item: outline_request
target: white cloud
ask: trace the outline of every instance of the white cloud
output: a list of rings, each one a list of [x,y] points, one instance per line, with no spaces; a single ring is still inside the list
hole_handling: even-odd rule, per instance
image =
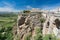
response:
[[[29,5],[27,5],[26,8],[33,8]]]
[[[16,12],[20,10],[16,10],[14,7],[14,4],[11,4],[7,2],[2,1],[2,4],[5,6],[1,7],[0,8],[0,12],[4,12],[2,11],[7,12]]]
[[[33,8],[32,6],[28,5],[25,7],[29,10]]]
[[[3,12],[3,11],[6,12],[4,11],[9,12],[15,12],[20,11],[9,7],[0,7],[0,11]]]
[[[5,1],[1,2],[6,6],[11,7],[14,5],[7,2],[3,2]]]

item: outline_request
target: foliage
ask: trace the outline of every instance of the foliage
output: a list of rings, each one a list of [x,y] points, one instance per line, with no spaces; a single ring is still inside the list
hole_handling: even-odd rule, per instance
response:
[[[36,34],[36,37],[35,35],[34,40],[42,40],[42,32],[41,34],[42,30],[38,27],[37,26],[35,30]]]
[[[43,39],[44,40],[57,40],[56,36],[53,36],[52,34],[48,34],[44,36]]]
[[[38,34],[40,34],[42,32],[41,28],[37,27],[35,29],[35,33]]]
[[[41,34],[37,34],[34,38],[36,40],[42,40],[42,35]]]
[[[23,13],[30,13],[30,11],[28,10],[24,10]]]
[[[13,14],[7,15],[9,14],[1,14],[0,19],[0,40],[13,40],[13,35],[12,30],[13,26],[16,22],[17,16],[13,16]],[[15,15],[15,14],[14,13],[14,15]]]
[[[43,40],[49,40],[49,35],[45,35],[43,38]]]
[[[40,18],[40,22],[43,23],[45,22],[45,19],[44,18]]]
[[[31,33],[28,33],[28,34],[24,36],[24,40],[30,40],[31,36]]]

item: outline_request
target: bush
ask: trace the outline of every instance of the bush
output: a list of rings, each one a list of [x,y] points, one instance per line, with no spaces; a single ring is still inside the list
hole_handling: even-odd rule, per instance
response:
[[[37,34],[34,38],[36,40],[42,40],[42,35],[41,34]]]
[[[40,22],[43,23],[45,22],[45,19],[44,18],[40,18]]]
[[[35,30],[36,35],[37,34],[41,34],[42,31],[40,27],[36,27]]]
[[[23,13],[30,13],[30,11],[28,10],[24,10]]]
[[[52,34],[48,34],[44,36],[43,39],[44,40],[57,40],[55,35],[54,37]]]
[[[34,40],[42,40],[42,32],[41,34],[42,30],[38,27],[37,26],[35,30],[36,36],[35,35]]]
[[[43,40],[49,40],[49,35],[45,35],[43,38]]]
[[[31,38],[31,33],[29,33],[24,36],[24,40],[30,40]]]

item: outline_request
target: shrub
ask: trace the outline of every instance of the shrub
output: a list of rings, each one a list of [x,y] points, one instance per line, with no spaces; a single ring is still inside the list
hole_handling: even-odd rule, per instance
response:
[[[41,34],[37,34],[34,38],[36,40],[42,40],[42,35]]]
[[[34,36],[34,40],[42,40],[42,32],[41,34],[42,30],[38,27],[36,27],[35,31],[36,35]]]
[[[31,38],[31,33],[29,33],[24,36],[24,40],[30,40]]]
[[[44,18],[40,18],[40,22],[43,23],[45,22],[45,19]]]
[[[30,11],[28,10],[24,10],[23,13],[30,13]]]
[[[49,40],[49,35],[45,35],[43,38],[43,40]]]
[[[44,36],[43,39],[44,40],[57,40],[55,35],[54,37],[52,34],[48,34]]]

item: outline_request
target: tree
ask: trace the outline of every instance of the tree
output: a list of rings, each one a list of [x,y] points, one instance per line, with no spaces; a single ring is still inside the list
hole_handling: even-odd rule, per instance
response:
[[[30,13],[30,11],[28,10],[24,10],[23,13]]]

